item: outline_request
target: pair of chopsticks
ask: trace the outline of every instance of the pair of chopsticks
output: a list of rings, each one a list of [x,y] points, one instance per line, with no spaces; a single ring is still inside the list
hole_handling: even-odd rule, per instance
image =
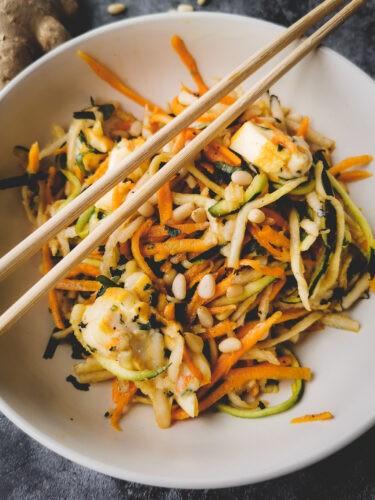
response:
[[[71,268],[80,262],[99,245],[122,223],[169,180],[174,176],[183,165],[194,159],[199,152],[267,90],[319,44],[334,29],[340,25],[363,4],[366,0],[352,0],[313,34],[304,40],[262,79],[254,85],[249,90],[190,142],[147,182],[138,190],[135,196],[127,200],[110,215],[103,220],[101,224],[0,316],[0,334],[16,321],[44,294],[66,275]],[[127,157],[114,169],[110,171],[0,259],[0,279],[4,277],[19,265],[34,254],[60,231],[76,219],[87,208],[126,177],[131,172],[147,159],[156,154],[163,146],[268,61],[309,29],[314,24],[336,8],[343,0],[325,0],[283,33],[280,37],[252,56],[217,84],[157,133],[149,138],[144,145]]]

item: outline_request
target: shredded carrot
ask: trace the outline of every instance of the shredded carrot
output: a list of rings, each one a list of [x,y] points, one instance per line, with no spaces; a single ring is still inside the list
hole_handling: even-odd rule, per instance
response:
[[[251,228],[251,233],[260,245],[267,249],[267,251],[277,259],[283,262],[287,262],[290,261],[290,254],[289,250],[290,242],[288,238],[281,232],[276,231],[270,225],[266,225],[261,228],[257,226],[253,225]]]
[[[157,196],[158,194],[158,205],[160,221],[163,224],[167,223],[172,217],[173,211],[173,199],[169,181],[167,182],[158,190]]]
[[[169,303],[165,306],[163,314],[166,319],[171,321],[175,320],[175,304],[173,303]]]
[[[219,306],[214,306],[209,308],[209,311],[212,313],[210,314],[217,315],[227,313],[231,313],[233,312],[237,309],[237,305],[235,304],[229,304],[231,305]]]
[[[191,252],[203,252],[214,246],[212,243],[208,243],[202,240],[198,239],[172,239],[172,238],[166,241],[158,243],[145,245],[143,253],[147,257],[159,254],[167,256],[170,255],[175,255],[180,253]]]
[[[198,231],[202,231],[208,228],[209,222],[197,223],[188,223],[178,224],[171,222],[168,226],[175,229],[179,231],[183,234],[188,235]],[[153,240],[161,239],[169,236],[168,230],[165,226],[161,225],[153,225],[149,230],[144,236],[146,241]]]
[[[152,281],[157,281],[157,277],[151,269],[145,260],[140,250],[140,240],[143,234],[152,226],[153,222],[151,219],[147,219],[137,230],[134,234],[131,239],[131,248],[133,256],[137,263],[140,268],[149,276]]]
[[[128,193],[133,185],[134,184],[130,181],[129,181],[125,183],[120,183],[115,186],[112,193],[112,206],[113,210],[117,209],[123,202],[127,193]]]
[[[48,291],[48,298],[49,306],[55,326],[59,329],[65,329],[65,324],[60,310],[58,296],[55,288]],[[53,266],[50,250],[47,244],[42,246],[42,269],[44,274],[51,270]]]
[[[185,110],[186,106],[183,105],[179,102],[177,97],[174,97],[170,103],[171,112],[176,116],[178,115]]]
[[[212,372],[211,384],[215,383],[222,377],[227,374],[234,364],[249,350],[255,345],[257,341],[261,339],[270,329],[281,316],[282,312],[277,312],[264,321],[258,322],[255,326],[249,327],[247,332],[241,339],[242,347],[237,351],[230,353],[225,353],[220,356],[215,366],[213,373]]]
[[[80,182],[81,183],[82,183],[84,179],[84,175],[82,171],[81,170],[78,165],[74,165],[72,169],[72,170],[74,174],[78,179]]]
[[[291,423],[302,423],[318,421],[329,420],[334,418],[334,415],[330,412],[328,411],[317,414],[310,414],[299,417],[296,417],[291,420]]]
[[[204,152],[206,157],[213,162],[221,162],[229,164],[229,165],[239,167],[241,164],[241,159],[228,148],[216,140],[214,140],[204,148]]]
[[[286,278],[283,278],[278,281],[273,283],[272,286],[272,290],[269,298],[270,302],[273,301],[284,286],[286,283]]]
[[[301,121],[297,130],[296,135],[301,137],[304,138],[305,138],[308,132],[310,124],[310,119],[306,116],[304,116]]]
[[[171,45],[178,55],[183,63],[189,71],[193,79],[197,86],[200,95],[204,94],[208,89],[208,87],[204,81],[198,68],[197,64],[195,60],[188,50],[183,40],[177,35],[173,35],[171,39]]]
[[[80,280],[68,279],[64,279],[59,281],[56,285],[56,289],[69,291],[88,292],[94,292],[99,291],[100,285],[97,281],[89,280]]]
[[[115,404],[115,408],[111,415],[111,423],[114,428],[119,431],[121,430],[119,423],[125,407],[130,403],[133,397],[137,390],[137,388],[133,382],[128,382],[128,386],[127,391],[122,391],[120,386],[120,382],[116,379],[112,383],[112,399]]]
[[[260,264],[260,262],[254,259],[241,259],[239,262],[239,266],[249,266],[253,268],[255,270],[262,273],[267,276],[271,276],[279,278],[283,277],[285,275],[285,271],[282,267],[270,266],[264,266]]]
[[[234,369],[230,371],[224,382],[215,389],[205,398],[199,402],[199,412],[205,411],[230,392],[236,390],[240,389],[250,380],[270,379],[283,380],[285,379],[290,380],[300,379],[309,381],[311,378],[311,372],[309,368],[301,367],[296,367],[278,366],[267,363],[263,363],[255,366]],[[180,420],[189,418],[183,409],[179,408],[173,411],[173,420]]]
[[[345,172],[339,175],[338,179],[342,182],[347,183],[359,181],[367,178],[372,177],[373,174],[371,172],[363,170],[351,170],[353,171]]]
[[[228,333],[233,332],[236,326],[236,322],[230,321],[231,320],[226,320],[219,323],[212,327],[207,329],[207,334],[213,338],[220,337],[224,335],[228,335]]]
[[[203,375],[199,369],[195,364],[188,349],[185,345],[183,355],[183,360],[194,377],[201,381],[204,379]]]
[[[308,314],[308,313],[309,312],[304,309],[298,308],[292,308],[282,312],[282,315],[279,321],[276,322],[276,324],[293,320],[304,316]]]
[[[334,175],[341,173],[353,167],[367,166],[373,159],[373,156],[365,154],[366,155],[361,155],[357,156],[349,157],[343,160],[329,168],[329,172]]]
[[[87,63],[90,67],[101,79],[105,81],[111,86],[118,91],[141,106],[143,107],[148,106],[150,110],[167,114],[163,109],[146,98],[142,96],[137,92],[120,80],[118,76],[108,68],[88,54],[80,50],[77,53],[80,58]]]
[[[203,277],[211,271],[213,267],[213,263],[212,262],[208,262],[204,270],[190,279],[189,284],[189,285],[191,288],[196,284],[200,282]]]
[[[87,185],[91,185],[105,174],[108,168],[108,163],[109,161],[107,157],[99,166],[97,169],[94,174],[87,178],[85,182]]]
[[[39,147],[38,142],[34,142],[31,147],[28,154],[28,162],[27,167],[26,169],[29,174],[34,174],[38,172],[39,170],[39,162],[40,164],[39,156],[40,150],[39,152]]]
[[[375,278],[373,278],[370,282],[370,290],[375,293]]]
[[[69,278],[74,277],[80,274],[83,274],[88,276],[97,277],[100,273],[100,269],[96,266],[89,264],[83,263],[81,263],[76,266],[70,270],[66,277]]]

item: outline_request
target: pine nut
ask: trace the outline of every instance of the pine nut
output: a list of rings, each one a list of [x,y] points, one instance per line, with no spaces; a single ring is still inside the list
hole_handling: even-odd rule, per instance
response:
[[[192,203],[186,203],[182,205],[173,210],[173,220],[176,222],[181,222],[188,218],[191,214],[195,207],[196,206]]]
[[[182,261],[182,266],[186,269],[187,269],[191,268],[194,264],[188,260],[186,259]]]
[[[176,270],[172,268],[171,270],[166,272],[163,277],[163,281],[169,286],[171,286],[177,274],[177,272]]]
[[[190,189],[194,189],[197,185],[197,183],[195,179],[192,175],[188,175],[186,178],[186,182],[188,186]]]
[[[201,298],[209,300],[210,299],[214,296],[215,292],[216,286],[215,280],[212,274],[206,274],[201,280],[197,288],[197,292],[198,294]]]
[[[192,5],[188,4],[179,4],[177,8],[177,11],[183,13],[192,12],[194,10]]]
[[[178,273],[175,277],[172,284],[172,291],[175,297],[179,300],[184,300],[186,296],[186,280],[184,275],[180,273]]]
[[[149,217],[153,215],[154,211],[154,208],[152,204],[148,201],[147,201],[142,205],[138,208],[138,210],[139,214],[145,217]]]
[[[238,284],[234,284],[234,285],[229,286],[226,292],[226,296],[229,298],[234,298],[239,296],[243,294],[244,289],[242,285]]]
[[[235,221],[233,220],[229,220],[225,223],[224,227],[223,232],[224,239],[227,241],[231,241],[234,232],[235,226]]]
[[[122,13],[125,11],[126,7],[124,4],[120,3],[113,3],[109,5],[108,4],[107,11],[110,15],[117,15]]]
[[[227,338],[223,340],[219,343],[218,348],[222,353],[229,353],[237,351],[242,348],[242,344],[240,340],[234,337],[230,337],[232,338]]]
[[[317,237],[319,233],[319,229],[317,224],[313,221],[309,219],[304,219],[300,222],[300,226],[310,235]]]
[[[238,170],[234,172],[233,172],[231,176],[231,180],[236,184],[243,186],[248,186],[252,181],[252,177],[250,173],[242,170]]]
[[[204,306],[200,306],[197,310],[197,315],[199,320],[203,327],[207,328],[211,328],[213,325],[213,321],[214,323],[213,317],[209,310],[205,307]]]
[[[178,101],[183,105],[188,106],[195,103],[196,102],[198,98],[194,95],[190,93],[185,90],[182,90],[178,96]]]
[[[200,6],[203,6],[206,2],[206,0],[197,0],[197,4]]]
[[[265,218],[266,218],[264,212],[263,212],[259,209],[258,209],[255,208],[250,210],[248,216],[248,220],[253,223],[259,224],[263,222],[264,222]]]
[[[205,222],[207,220],[207,216],[206,211],[203,207],[200,207],[192,211],[191,217],[194,222],[199,223]]]
[[[193,352],[198,354],[202,352],[203,348],[204,345],[203,340],[201,337],[190,332],[186,332],[188,333],[185,333],[184,337],[189,347]]]
[[[130,136],[137,137],[141,134],[142,130],[142,124],[139,120],[135,120],[131,125],[129,129]]]

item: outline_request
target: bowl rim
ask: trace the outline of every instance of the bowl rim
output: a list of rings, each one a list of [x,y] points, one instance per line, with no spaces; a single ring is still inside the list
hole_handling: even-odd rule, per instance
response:
[[[192,479],[167,478],[163,476],[151,475],[128,470],[93,459],[66,446],[60,441],[45,434],[11,407],[0,395],[0,410],[8,419],[29,436],[50,450],[63,457],[82,466],[118,479],[134,482],[150,486],[185,489],[211,489],[232,487],[253,484],[283,476],[302,469],[322,460],[344,448],[375,425],[375,414],[369,417],[354,430],[349,431],[330,445],[326,445],[320,450],[314,452],[296,463],[277,467],[251,477],[242,476],[231,479],[222,479],[218,477],[214,479]],[[212,20],[225,18],[240,22],[254,22],[272,27],[280,32],[287,27],[269,21],[249,16],[236,14],[206,11],[196,11],[189,13],[167,12],[144,15],[112,22],[91,30],[62,44],[35,61],[21,72],[0,91],[0,108],[2,102],[13,90],[17,85],[57,55],[85,41],[110,31],[146,22],[177,18],[190,19],[206,17]],[[329,48],[321,46],[316,50],[326,52],[332,57],[340,60],[341,64],[345,64],[349,70],[358,72],[373,84],[375,90],[375,83],[372,77],[344,56]]]

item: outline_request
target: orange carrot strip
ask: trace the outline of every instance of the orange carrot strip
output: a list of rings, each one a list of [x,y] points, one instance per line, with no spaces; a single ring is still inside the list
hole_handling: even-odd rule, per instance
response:
[[[247,333],[243,337],[241,341],[243,346],[237,351],[230,353],[224,353],[219,358],[212,374],[211,385],[217,382],[222,377],[227,374],[234,364],[264,336],[281,316],[282,312],[277,312],[264,321],[260,322],[248,329]]]
[[[204,148],[204,154],[210,161],[215,162],[223,162],[237,167],[241,165],[241,159],[235,154],[231,151],[225,146],[220,143],[216,140],[214,140]]]
[[[124,183],[120,183],[113,188],[112,199],[112,207],[114,210],[118,208],[123,202],[127,193],[128,193],[133,185],[133,183],[129,181],[129,182]]]
[[[213,338],[220,337],[224,335],[226,335],[234,330],[236,326],[236,322],[230,321],[231,320],[226,320],[219,323],[212,327],[207,329],[207,334]]]
[[[205,230],[208,226],[208,221],[203,223],[189,223],[181,224],[169,223],[168,226],[178,230],[183,234],[187,235],[199,231]],[[151,240],[155,240],[165,238],[169,236],[168,230],[162,225],[153,225],[148,232],[144,234],[144,239],[147,241]]]
[[[131,239],[131,248],[133,256],[137,263],[140,268],[149,276],[152,281],[157,281],[157,277],[148,265],[140,251],[140,240],[143,234],[152,226],[153,222],[150,218],[142,224],[134,234]]]
[[[347,183],[359,181],[373,176],[374,175],[370,172],[363,170],[351,170],[353,171],[345,172],[339,175],[338,179],[342,182]]]
[[[175,304],[173,303],[168,303],[165,307],[163,312],[164,316],[166,319],[171,321],[175,320]]]
[[[328,411],[316,414],[310,414],[299,417],[296,417],[291,420],[291,423],[302,423],[318,421],[329,420],[334,418],[334,415],[330,412]]]
[[[104,65],[85,52],[79,50],[77,53],[80,58],[87,63],[90,67],[101,79],[105,81],[111,86],[118,91],[141,106],[143,107],[148,106],[153,111],[161,112],[166,114],[166,112],[160,107],[141,95],[130,87],[122,82],[117,75]]]
[[[280,267],[266,266],[261,265],[258,260],[252,259],[241,259],[239,262],[239,266],[249,266],[253,268],[255,270],[264,274],[264,275],[271,276],[279,278],[283,277],[285,275],[285,271],[284,269]]]
[[[261,229],[255,225],[251,227],[251,233],[261,246],[262,246],[272,255],[278,260],[285,262],[290,261],[290,256],[289,247],[290,241],[281,233],[276,231],[269,226],[263,226]],[[276,246],[280,246],[282,248],[276,248]]]
[[[297,130],[296,135],[304,138],[306,137],[310,124],[310,119],[306,116],[304,116],[301,121]]]
[[[370,290],[375,293],[375,278],[373,278],[370,282]]]
[[[119,431],[121,430],[119,422],[123,413],[124,407],[128,405],[131,401],[133,397],[137,390],[137,388],[133,382],[129,382],[127,391],[121,391],[119,382],[116,378],[112,383],[112,398],[115,404],[115,409],[112,413],[111,418],[111,423],[114,428]]]
[[[349,157],[343,160],[329,168],[329,172],[333,175],[344,172],[344,171],[353,167],[366,166],[373,160],[373,156],[365,154],[366,155],[361,155],[357,156]]]
[[[290,367],[273,365],[268,363],[264,363],[259,365],[231,370],[223,383],[215,389],[204,399],[199,402],[199,412],[203,412],[213,405],[227,394],[232,391],[240,389],[250,380],[271,379],[282,380],[286,379],[291,380],[299,379],[306,380],[311,380],[311,369],[303,367]],[[188,415],[180,408],[173,411],[173,420],[182,420],[188,418]]]
[[[193,79],[197,86],[200,95],[204,94],[208,89],[208,87],[204,81],[201,75],[196,62],[194,58],[190,53],[187,48],[183,40],[177,35],[173,35],[171,39],[171,45],[178,55],[183,63],[189,71]]]
[[[188,348],[185,346],[183,354],[183,360],[194,377],[201,381],[204,379],[203,375],[199,369],[195,364],[192,358]]]
[[[80,280],[68,279],[64,279],[59,281],[56,285],[56,289],[70,291],[94,292],[99,290],[100,285],[97,281],[89,280]]]
[[[28,162],[27,167],[26,169],[29,174],[34,174],[38,172],[39,170],[39,162],[40,164],[39,156],[40,150],[39,152],[39,147],[38,142],[34,142],[31,147],[28,154]]]
[[[211,243],[207,243],[199,239],[170,239],[166,241],[158,243],[145,245],[143,253],[147,257],[159,254],[168,256],[169,255],[175,255],[180,253],[191,252],[197,252],[201,253],[207,250],[213,246]]]
[[[93,174],[89,177],[85,181],[87,185],[91,185],[105,174],[108,168],[108,158],[106,158],[99,166],[95,172],[94,174]]]
[[[233,312],[236,310],[237,306],[236,304],[232,304],[228,305],[222,306],[217,306],[209,307],[209,311],[214,315],[217,315],[229,312]]]
[[[200,282],[202,278],[212,270],[213,264],[210,260],[209,262],[205,264],[208,264],[208,268],[207,265],[204,270],[200,273],[196,275],[192,278],[191,277],[190,281],[188,282],[191,289],[195,284]]]
[[[179,102],[177,97],[174,97],[170,103],[170,107],[173,115],[174,114],[176,116],[178,115],[185,110],[186,106],[183,105]]]
[[[187,282],[190,283],[190,281],[206,269],[209,264],[213,265],[212,264],[211,261],[202,261],[204,262],[199,262],[195,264],[191,267],[185,271],[184,275]]]
[[[48,298],[49,306],[55,326],[59,329],[64,329],[65,325],[60,309],[59,305],[58,296],[55,287],[48,292]],[[53,266],[50,250],[47,244],[42,246],[42,269],[44,274],[51,270]]]
[[[284,286],[286,282],[286,280],[287,279],[283,278],[278,281],[272,284],[272,290],[269,298],[270,302],[273,301],[278,294]]]
[[[173,199],[169,181],[167,182],[158,190],[157,197],[158,195],[158,205],[160,221],[163,224],[167,223],[172,217],[173,211]]]
[[[70,270],[68,274],[66,276],[67,278],[74,277],[80,274],[83,274],[88,276],[97,277],[100,273],[100,269],[96,266],[84,263],[80,263]]]

